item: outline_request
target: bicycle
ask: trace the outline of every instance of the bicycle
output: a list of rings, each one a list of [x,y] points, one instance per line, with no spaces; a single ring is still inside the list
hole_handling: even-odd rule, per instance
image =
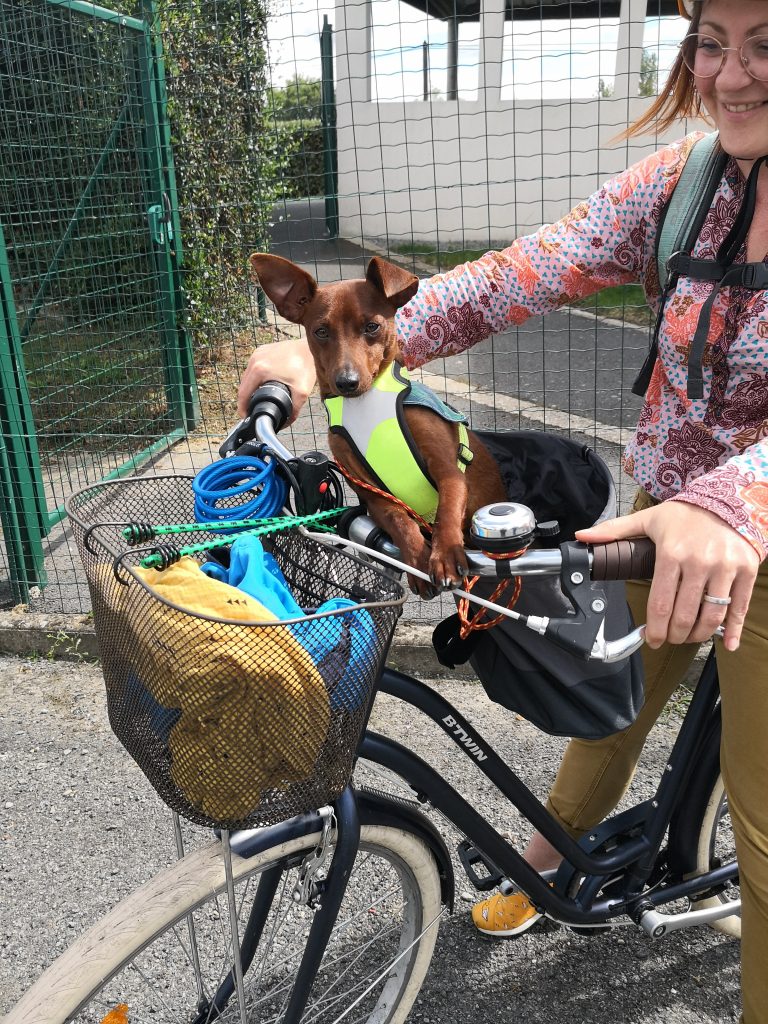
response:
[[[454,905],[453,867],[444,839],[422,809],[432,806],[464,834],[459,853],[466,875],[478,891],[519,885],[550,919],[578,929],[601,928],[627,919],[653,936],[708,923],[734,936],[740,933],[738,879],[719,764],[720,727],[716,669],[710,655],[654,797],[609,819],[577,844],[558,827],[537,799],[466,718],[427,685],[387,667],[376,681],[376,691],[392,695],[436,724],[452,742],[456,758],[467,757],[565,856],[553,881],[534,871],[486,818],[413,751],[380,735],[366,731],[354,756],[403,786],[405,795],[342,784],[339,794],[322,806],[261,827],[219,831],[205,847],[185,854],[179,817],[173,819],[179,860],[128,897],[62,955],[9,1012],[3,1023],[122,1020],[126,1004],[132,1021],[150,1019],[296,1021],[364,1020],[372,1024],[404,1022],[428,970],[442,914]],[[355,567],[355,581],[395,608],[403,602],[396,583],[380,566],[396,560],[396,552],[363,516],[353,519],[345,545],[370,552]],[[617,570],[604,550],[566,546],[594,578],[649,574],[648,549],[623,547],[624,564]],[[272,393],[253,415],[258,437],[283,459],[292,457],[275,435],[281,417]],[[514,574],[561,573],[563,551],[530,551],[514,561]],[[642,629],[611,645],[596,639],[593,652],[607,658],[621,658],[642,643]],[[500,564],[475,550],[468,553],[473,572],[496,577]],[[686,900],[687,909],[665,913],[664,906]],[[121,489],[133,484],[123,480],[107,487]],[[162,1000],[148,988],[158,984]]]

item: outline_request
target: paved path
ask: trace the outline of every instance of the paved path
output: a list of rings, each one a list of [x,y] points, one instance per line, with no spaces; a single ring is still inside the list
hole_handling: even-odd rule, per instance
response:
[[[109,730],[99,668],[78,662],[30,661],[0,657],[0,1016],[8,1010],[25,985],[84,928],[174,856],[169,814]],[[622,1022],[633,1024],[725,1024],[738,1019],[738,945],[706,929],[676,933],[656,943],[632,926],[590,938],[540,924],[520,940],[490,944],[477,938],[467,913],[474,896],[457,865],[457,904],[455,913],[443,920],[432,969],[409,1024],[479,1024],[484,1021],[520,1021],[535,1024]],[[478,685],[454,680],[435,681],[435,686],[489,737],[537,795],[545,794],[564,745],[488,701]],[[419,752],[453,784],[459,786],[513,842],[525,841],[527,825],[503,807],[496,791],[482,776],[467,777],[466,760],[457,761],[442,733],[418,716],[398,714],[391,700],[380,699],[374,710],[373,726]],[[647,799],[654,774],[660,770],[676,730],[675,717],[663,718],[652,734],[633,797]],[[452,847],[457,839],[437,817],[434,821]],[[191,842],[204,838],[204,830],[191,829]]]

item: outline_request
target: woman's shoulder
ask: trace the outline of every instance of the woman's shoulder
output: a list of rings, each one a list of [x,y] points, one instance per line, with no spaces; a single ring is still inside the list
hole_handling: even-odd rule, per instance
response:
[[[661,209],[674,188],[692,148],[706,134],[698,130],[653,152],[645,155],[606,183],[601,191],[617,207],[628,200],[635,206],[638,202],[649,203],[655,209]]]
[[[695,131],[674,142],[669,143],[652,153],[641,158],[629,168],[626,173],[637,179],[639,183],[657,183],[663,187],[673,184],[680,175],[690,153],[698,141],[702,139],[706,133],[699,131]]]

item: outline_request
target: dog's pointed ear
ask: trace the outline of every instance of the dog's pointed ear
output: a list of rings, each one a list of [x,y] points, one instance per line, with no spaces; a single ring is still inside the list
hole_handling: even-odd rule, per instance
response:
[[[418,278],[409,272],[376,256],[369,261],[366,273],[366,279],[378,289],[393,306],[396,310],[406,304],[416,293],[418,289]]]
[[[251,273],[253,277],[273,303],[279,314],[294,323],[301,323],[307,306],[317,291],[317,283],[311,275],[290,261],[277,255],[261,253],[254,253],[249,258]]]

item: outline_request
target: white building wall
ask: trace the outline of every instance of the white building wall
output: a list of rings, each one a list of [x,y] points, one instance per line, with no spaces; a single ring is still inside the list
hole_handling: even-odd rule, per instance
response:
[[[646,0],[622,0],[614,95],[608,98],[506,102],[500,99],[504,0],[483,0],[478,100],[394,102],[371,103],[371,40],[369,3],[339,3],[336,9],[337,105],[340,235],[353,240],[385,239],[391,244],[414,240],[473,246],[502,243],[560,217],[612,175],[666,142],[705,124],[692,121],[665,134],[612,143],[614,136],[646,110],[652,101],[637,96],[643,41]]]

